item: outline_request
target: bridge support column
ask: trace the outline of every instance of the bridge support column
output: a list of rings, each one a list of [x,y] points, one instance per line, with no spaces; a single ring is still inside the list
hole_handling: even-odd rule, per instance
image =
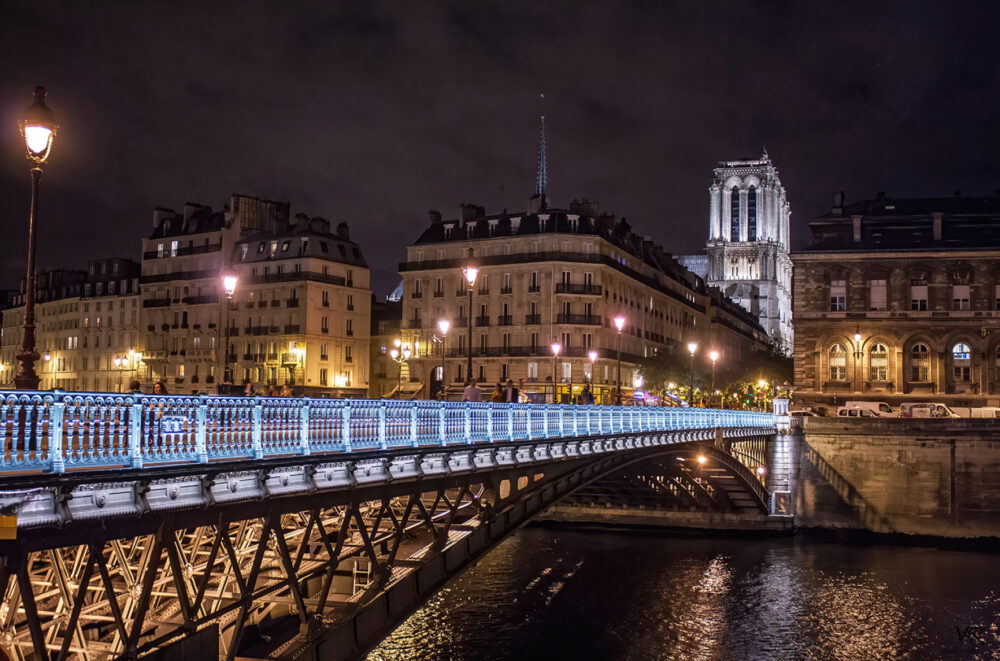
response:
[[[255,459],[263,459],[262,436],[262,429],[263,407],[261,403],[258,399],[253,408],[252,413],[252,430],[251,435],[252,447]]]
[[[130,425],[129,446],[130,467],[135,468],[142,468],[142,454],[141,450],[142,444],[142,405],[134,398],[128,412]]]
[[[310,419],[310,408],[309,401],[307,398],[300,410],[300,450],[302,455],[310,455],[309,423]]]
[[[195,449],[196,459],[198,463],[208,463],[207,440],[207,405],[205,399],[205,395],[200,395],[198,404],[195,415]]]
[[[52,410],[50,414],[50,421],[51,427],[49,431],[49,452],[53,473],[63,473],[65,470],[65,461],[63,448],[65,404],[60,397],[55,402]]]

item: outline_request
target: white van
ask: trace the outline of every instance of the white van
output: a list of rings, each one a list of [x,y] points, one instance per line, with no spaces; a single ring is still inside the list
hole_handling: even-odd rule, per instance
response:
[[[875,410],[867,408],[851,407],[846,406],[838,408],[837,417],[868,418],[875,418],[880,417],[879,413]]]
[[[864,409],[875,412],[878,417],[899,417],[899,413],[885,402],[877,401],[847,401],[843,408],[853,408]]]
[[[921,403],[905,403],[900,406],[900,416],[908,418],[958,418],[960,416],[944,403],[923,402]]]

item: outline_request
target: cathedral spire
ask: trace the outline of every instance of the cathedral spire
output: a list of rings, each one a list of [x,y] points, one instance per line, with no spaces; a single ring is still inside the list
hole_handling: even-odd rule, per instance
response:
[[[537,172],[536,193],[539,197],[543,208],[547,205],[547,186],[548,188],[547,173],[546,136],[545,125],[545,116],[542,112],[540,119]],[[544,103],[544,94],[540,94],[540,101]]]

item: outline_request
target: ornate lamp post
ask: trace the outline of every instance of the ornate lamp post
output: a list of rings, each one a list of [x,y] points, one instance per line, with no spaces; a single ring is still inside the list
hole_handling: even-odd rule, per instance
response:
[[[855,388],[855,392],[860,392],[860,378],[862,359],[863,355],[862,348],[862,336],[858,326],[854,335],[853,334],[854,344],[855,374],[854,373]]]
[[[697,342],[689,342],[687,346],[690,356],[690,368],[689,399],[689,406],[694,406],[693,397],[694,371],[693,364],[693,359],[698,347]]]
[[[467,368],[466,380],[471,382],[472,376],[472,318],[473,290],[478,274],[478,268],[474,266],[470,265],[463,269],[463,274],[467,284],[468,292],[467,331]]]
[[[626,317],[619,315],[612,320],[617,331],[617,372],[616,381],[617,385],[616,392],[616,404],[621,405],[621,348],[622,332],[626,322]]]
[[[596,361],[598,358],[598,352],[594,350],[588,351],[588,356],[590,363],[590,376],[589,380],[591,391],[591,398],[595,398],[594,391],[594,373],[596,369]],[[585,401],[582,403],[586,404],[590,402]]]
[[[720,355],[718,351],[713,349],[709,353],[709,357],[711,361],[712,366],[711,387],[713,393],[717,392],[716,391],[715,386],[715,373],[716,363]]]
[[[225,315],[224,314],[225,335],[223,372],[223,383],[233,384],[233,376],[229,369],[230,359],[230,325],[229,314],[234,294],[238,281],[237,275],[227,274],[222,277],[223,288],[226,299],[224,303]]]
[[[19,123],[19,128],[25,143],[27,157],[31,165],[31,200],[29,216],[27,268],[26,273],[25,308],[21,349],[16,358],[22,365],[14,380],[16,389],[27,390],[37,390],[40,379],[33,366],[39,357],[35,344],[35,263],[38,214],[38,189],[43,165],[49,156],[58,127],[53,112],[45,104],[46,89],[38,85],[34,91],[34,102],[24,113]]]
[[[115,356],[113,360],[115,366],[118,370],[118,392],[122,393],[122,373],[129,365],[128,357],[124,356]]]
[[[447,319],[441,319],[436,323],[441,336],[440,340],[441,348],[441,400],[446,399],[446,365],[445,361],[446,355],[446,337],[452,323]]]
[[[553,384],[553,403],[558,403],[557,368],[556,361],[562,347],[559,342],[553,342],[551,345],[551,349],[553,356],[552,362]]]
[[[401,344],[399,348],[393,348],[390,352],[390,356],[399,366],[397,373],[397,382],[396,399],[400,398],[402,366],[408,361],[411,355],[411,350],[409,344]]]
[[[304,365],[304,357],[306,352],[305,348],[300,347],[296,344],[293,344],[291,351],[291,356],[292,360],[286,363],[285,366],[289,372],[289,386],[295,386],[295,370],[300,363]]]

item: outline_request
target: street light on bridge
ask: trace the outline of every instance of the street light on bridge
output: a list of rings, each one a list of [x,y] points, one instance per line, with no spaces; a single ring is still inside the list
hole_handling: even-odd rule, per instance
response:
[[[225,315],[223,321],[225,325],[225,341],[223,349],[224,353],[223,378],[224,383],[233,384],[233,376],[229,368],[230,360],[230,325],[229,314],[232,303],[233,297],[238,281],[238,277],[233,274],[224,274],[222,280],[223,288],[226,299],[224,303],[225,309]]]
[[[40,379],[33,366],[39,358],[35,343],[35,263],[38,214],[38,189],[43,165],[48,159],[58,127],[54,114],[45,102],[46,89],[38,85],[34,90],[34,101],[26,110],[19,122],[19,129],[25,142],[26,154],[31,166],[31,199],[29,217],[25,299],[25,311],[21,349],[16,358],[22,365],[14,380],[16,389],[27,390],[37,390]]]
[[[712,391],[717,392],[715,388],[715,373],[716,363],[720,355],[719,351],[714,349],[710,351],[709,356],[712,365],[711,386]]]
[[[626,318],[622,315],[618,315],[612,320],[617,331],[617,370],[616,381],[617,385],[616,404],[621,405],[621,348],[622,332],[626,322]]]
[[[553,395],[553,403],[558,403],[557,368],[557,358],[563,346],[558,342],[553,342],[550,347],[553,355],[552,364]]]
[[[463,268],[463,275],[467,284],[468,299],[467,322],[467,368],[466,381],[471,383],[472,373],[472,316],[473,292],[479,269],[471,264]]]
[[[698,347],[697,342],[690,342],[686,345],[690,354],[690,373],[689,396],[689,406],[694,406],[693,397],[693,390],[694,376],[693,359]]]
[[[451,323],[449,319],[441,319],[436,323],[441,336],[440,340],[441,346],[441,398],[443,401],[446,397],[446,371],[445,369],[446,365],[445,361],[446,355],[446,340],[447,334],[450,329]]]

